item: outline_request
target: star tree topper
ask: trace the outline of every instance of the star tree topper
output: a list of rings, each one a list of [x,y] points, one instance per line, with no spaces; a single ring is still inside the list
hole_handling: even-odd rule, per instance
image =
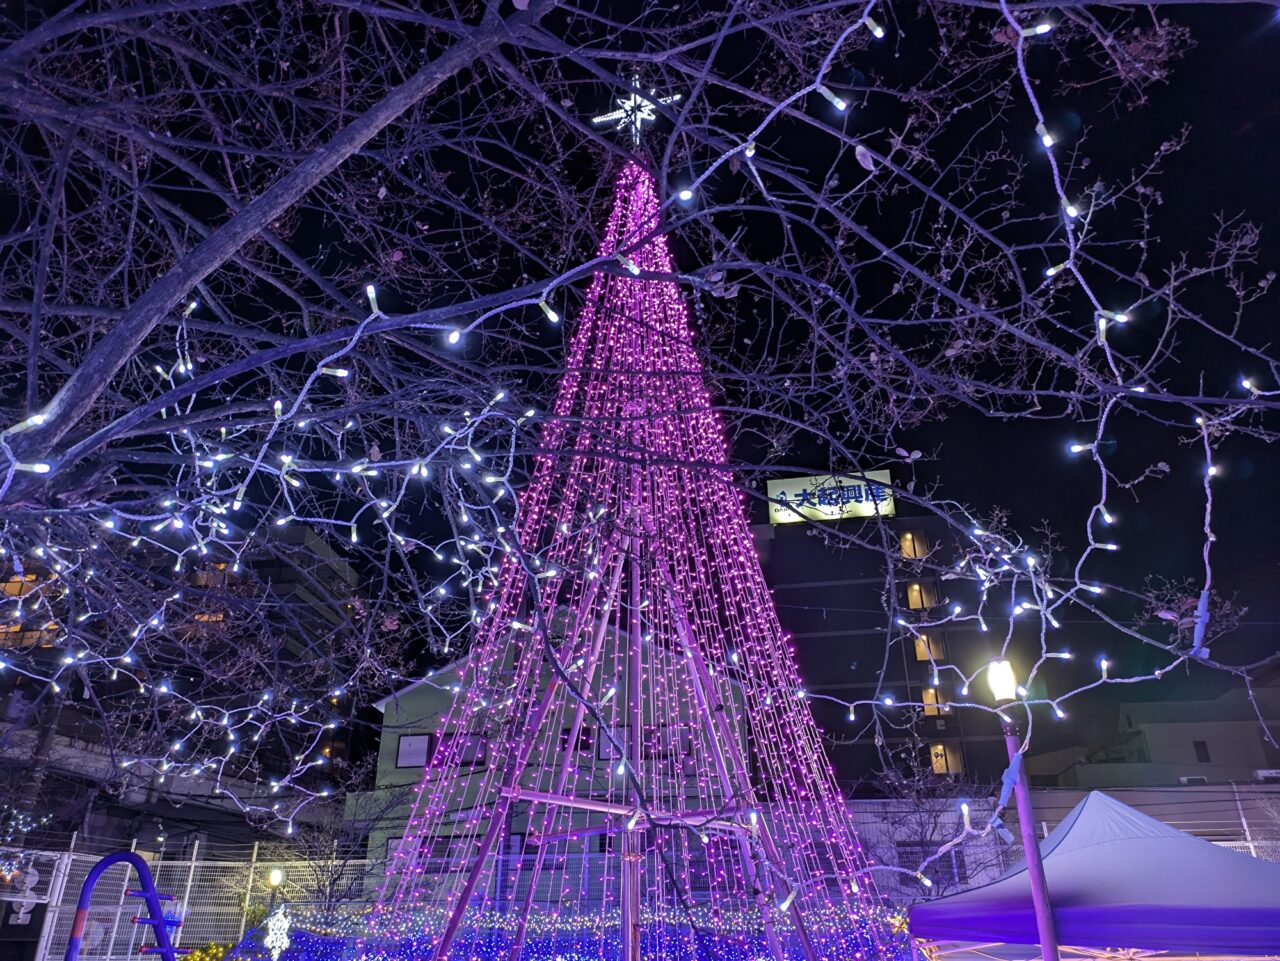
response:
[[[650,88],[648,97],[632,91],[627,98],[618,98],[616,102],[620,109],[592,118],[593,124],[614,124],[620,129],[629,129],[635,146],[640,144],[643,123],[656,121],[655,106],[675,103],[681,100],[682,94],[676,94],[660,98],[655,96],[656,90]],[[639,88],[639,77],[635,75],[632,79],[632,86]]]

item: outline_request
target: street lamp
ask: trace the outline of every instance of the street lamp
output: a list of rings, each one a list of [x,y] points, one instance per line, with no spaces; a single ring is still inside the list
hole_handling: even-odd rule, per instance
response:
[[[284,872],[280,867],[275,867],[270,870],[268,877],[270,888],[270,895],[267,916],[269,917],[273,912],[278,890],[284,879]]]
[[[1002,729],[1011,766],[1016,765],[1017,775],[1014,786],[1014,792],[1043,961],[1059,961],[1058,943],[1038,841],[1025,767],[1020,760],[1020,740],[1014,721],[1002,712]],[[994,699],[998,705],[1012,701],[1017,697],[1018,684],[1013,665],[1007,659],[991,661],[987,669],[987,680]]]

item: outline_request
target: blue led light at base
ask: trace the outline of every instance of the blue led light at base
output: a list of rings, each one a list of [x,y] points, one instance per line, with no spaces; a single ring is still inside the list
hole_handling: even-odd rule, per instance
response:
[[[692,932],[688,927],[649,925],[643,931],[640,955],[644,958],[660,958],[664,961],[774,961],[762,933],[721,934]],[[387,942],[369,938],[313,933],[300,926],[289,930],[290,946],[280,953],[278,961],[425,961],[432,956],[432,939],[405,938]],[[528,938],[520,951],[520,961],[617,961],[623,953],[617,932],[563,931]],[[819,957],[831,961],[903,961],[912,955],[904,937],[876,948],[863,936],[852,932],[835,940],[829,935],[820,939],[825,950],[818,950]],[[450,950],[450,958],[459,961],[509,961],[513,933],[501,928],[470,929],[462,931]],[[226,961],[273,961],[269,952],[262,946],[262,929],[250,933],[227,957]],[[794,937],[782,937],[786,961],[804,961],[804,955]]]

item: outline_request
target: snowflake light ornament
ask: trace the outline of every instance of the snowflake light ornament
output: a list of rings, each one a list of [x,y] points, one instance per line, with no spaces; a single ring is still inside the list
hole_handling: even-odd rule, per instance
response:
[[[681,93],[665,97],[656,97],[656,89],[650,89],[647,97],[635,92],[630,93],[626,98],[618,98],[616,102],[620,109],[593,118],[592,123],[597,125],[614,124],[620,129],[625,129],[630,131],[634,145],[639,146],[642,133],[642,125],[646,122],[653,122],[657,118],[655,106],[676,103],[682,99]],[[640,81],[638,76],[632,76],[632,87],[639,87]]]
[[[291,923],[291,918],[285,908],[281,907],[267,921],[267,934],[263,942],[264,946],[270,953],[273,961],[278,961],[280,954],[290,946],[290,940],[288,934]]]

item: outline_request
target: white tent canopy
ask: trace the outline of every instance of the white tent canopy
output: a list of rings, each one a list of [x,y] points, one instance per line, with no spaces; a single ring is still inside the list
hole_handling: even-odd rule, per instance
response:
[[[1040,845],[1059,943],[1086,949],[1134,949],[1220,957],[1280,957],[1280,864],[1261,860],[1196,839],[1096,791],[1089,794]],[[992,882],[957,894],[914,906],[909,913],[912,936],[942,944],[965,942],[986,946],[979,953],[989,957],[1011,956],[996,945],[1029,945],[1038,942],[1027,870],[1021,865]]]

